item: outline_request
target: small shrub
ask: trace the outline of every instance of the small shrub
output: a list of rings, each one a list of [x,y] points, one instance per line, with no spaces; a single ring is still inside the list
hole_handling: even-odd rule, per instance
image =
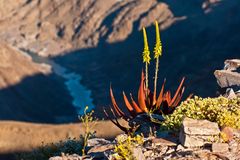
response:
[[[87,144],[88,139],[95,137],[95,131],[92,131],[94,126],[96,125],[96,121],[97,119],[93,117],[93,115],[94,111],[92,110],[91,112],[87,112],[88,108],[88,106],[86,106],[84,111],[84,115],[80,117],[79,118],[83,125],[84,125],[84,129],[85,131],[84,135],[81,135],[81,137],[83,140],[82,155],[85,155]]]
[[[22,160],[46,160],[54,156],[59,156],[63,153],[68,154],[77,154],[81,155],[82,153],[84,139],[80,137],[79,139],[70,139],[70,138],[64,141],[61,141],[57,143],[45,144],[43,142],[42,146],[36,149],[29,153],[24,153],[17,155],[17,159]]]
[[[213,122],[217,122],[220,127],[226,126],[238,129],[240,129],[240,98],[230,99],[224,97],[210,98],[201,98],[196,96],[192,99],[189,99],[181,103],[173,113],[173,114],[165,116],[165,120],[161,125],[163,129],[174,130],[179,130],[180,127],[184,117],[187,117],[195,119],[205,119]]]
[[[94,137],[95,133],[96,132],[92,131],[97,119],[93,117],[93,115],[94,111],[88,112],[87,113],[88,107],[89,106],[86,106],[84,111],[84,115],[83,115],[79,118],[84,126],[85,131],[84,135],[80,135],[80,139],[72,138],[68,138],[67,140],[58,142],[59,143],[42,144],[42,146],[36,149],[29,153],[24,153],[17,155],[17,159],[26,160],[44,160],[54,156],[60,156],[62,153],[67,154],[72,154],[85,155],[86,151],[87,143],[88,139]]]
[[[115,146],[114,153],[115,151],[114,157],[118,160],[135,160],[135,157],[133,155],[133,148],[138,146],[142,145],[144,141],[142,136],[138,135],[134,137],[129,136],[125,139],[119,139],[117,140],[117,144]]]

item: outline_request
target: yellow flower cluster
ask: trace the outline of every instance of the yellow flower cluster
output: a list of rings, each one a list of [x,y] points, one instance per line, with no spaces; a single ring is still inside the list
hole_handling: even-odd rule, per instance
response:
[[[155,59],[162,55],[162,44],[161,42],[159,28],[158,23],[159,22],[155,21],[156,36],[156,40],[154,50],[154,57]],[[143,61],[144,63],[148,63],[149,64],[151,59],[150,55],[150,51],[149,49],[147,35],[146,30],[147,29],[143,28],[143,34],[144,42],[143,57]]]
[[[231,127],[233,128],[240,129],[240,98],[230,99],[224,98],[226,97],[208,98],[201,98],[196,96],[192,99],[189,99],[181,103],[173,113],[173,114],[165,116],[166,120],[162,123],[162,127],[165,129],[175,130],[179,130],[181,124],[184,117],[187,117],[195,119],[205,119],[213,122],[217,122],[220,127],[225,126]]]
[[[144,27],[143,29],[143,33],[144,43],[143,58],[143,62],[148,63],[149,64],[151,59],[150,56],[150,51],[148,45],[148,41],[146,31]]]
[[[160,37],[159,26],[158,28],[158,23],[159,22],[155,21],[156,36],[156,41],[154,51],[155,55],[154,56],[155,59],[162,55],[162,45]]]

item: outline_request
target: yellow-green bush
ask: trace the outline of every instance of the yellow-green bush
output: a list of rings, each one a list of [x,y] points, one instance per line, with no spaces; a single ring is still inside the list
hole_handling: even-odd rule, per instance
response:
[[[114,157],[118,160],[133,160],[137,159],[133,156],[133,148],[143,144],[144,141],[142,136],[138,135],[134,137],[128,136],[128,137],[123,139],[119,139],[117,140],[117,144],[115,146],[114,153],[115,151]]]
[[[165,116],[165,120],[162,124],[163,129],[174,130],[179,130],[181,124],[184,117],[187,117],[195,119],[205,119],[209,120],[213,122],[217,122],[220,127],[224,126],[228,126],[234,128],[240,129],[240,98],[230,99],[224,98],[226,97],[208,98],[202,98],[195,96],[194,98],[190,99],[187,100],[181,103],[173,113],[173,114]]]

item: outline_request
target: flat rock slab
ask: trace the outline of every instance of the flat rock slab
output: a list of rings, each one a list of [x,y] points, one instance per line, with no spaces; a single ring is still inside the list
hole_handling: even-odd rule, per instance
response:
[[[196,120],[188,118],[183,119],[183,123],[180,131],[179,140],[182,145],[186,147],[197,147],[202,146],[209,142],[214,140],[214,136],[218,136],[220,133],[219,127],[218,127],[217,123],[212,122],[205,120]]]
[[[216,70],[214,73],[215,76],[220,87],[222,88],[229,87],[240,86],[240,74],[238,70],[236,69],[240,68],[240,59],[229,59],[231,60],[226,60],[224,63],[224,69],[222,70]]]
[[[216,70],[214,73],[214,74],[217,79],[217,81],[219,85],[221,88],[235,86],[240,86],[240,73],[229,71],[231,70]]]
[[[152,138],[152,143],[157,146],[177,146],[177,140],[173,138],[174,139],[169,140],[162,138],[154,138],[153,140]]]
[[[232,60],[227,60],[224,62],[225,66],[224,65],[224,70],[233,70],[231,71],[238,69],[236,68],[240,68],[240,59],[230,59]]]
[[[185,118],[183,121],[183,125],[182,127],[183,131],[185,134],[194,135],[218,135],[220,132],[219,128],[217,123],[208,121],[209,120],[197,120],[189,118]]]

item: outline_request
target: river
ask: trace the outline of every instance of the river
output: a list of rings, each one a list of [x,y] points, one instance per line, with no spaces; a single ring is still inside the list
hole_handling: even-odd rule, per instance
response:
[[[69,92],[69,93],[73,99],[72,103],[75,108],[78,115],[83,115],[85,107],[88,106],[89,110],[89,111],[93,109],[94,109],[93,100],[91,97],[91,91],[89,90],[84,86],[80,83],[81,79],[82,79],[81,75],[78,74],[69,70],[66,68],[58,64],[49,58],[45,57],[38,56],[37,54],[29,51],[21,50],[25,55],[30,56],[35,63],[50,65],[52,69],[53,73],[65,79],[64,85],[65,84],[67,89]]]

